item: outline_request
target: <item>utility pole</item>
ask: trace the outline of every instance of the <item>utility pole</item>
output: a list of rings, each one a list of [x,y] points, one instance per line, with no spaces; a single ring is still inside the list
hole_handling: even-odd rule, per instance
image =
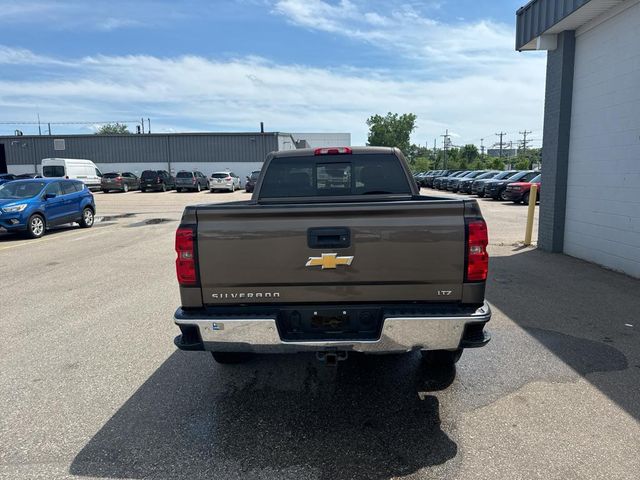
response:
[[[507,134],[506,133],[501,131],[500,133],[496,133],[495,135],[500,137],[499,147],[500,151],[500,153],[499,155],[501,159],[503,156],[503,145],[504,147],[503,136]]]
[[[447,151],[449,146],[450,140],[450,136],[448,133],[448,129],[446,129],[446,131],[444,135],[439,135],[444,138],[443,139],[443,166],[446,171],[447,165]]]
[[[527,143],[531,140],[527,140],[527,135],[533,133],[530,131],[525,131],[527,130],[519,132],[522,136],[523,135],[522,145],[522,149],[526,152],[527,148]]]
[[[528,159],[527,152],[527,142],[528,144],[527,135],[533,132],[525,130],[526,131],[518,132],[523,136],[522,145],[523,155],[524,155],[526,159]],[[532,160],[529,160],[529,168],[531,168],[533,163]]]
[[[151,134],[150,118],[147,118],[148,128],[148,132],[146,133]]]
[[[39,135],[42,135],[41,128],[39,113],[37,113],[38,125]]]
[[[484,150],[485,148],[483,144],[484,138],[481,138],[481,143],[480,147],[481,151],[481,157],[484,157]]]

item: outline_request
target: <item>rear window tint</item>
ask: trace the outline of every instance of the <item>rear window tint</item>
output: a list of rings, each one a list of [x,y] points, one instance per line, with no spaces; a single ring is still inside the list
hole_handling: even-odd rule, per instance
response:
[[[61,186],[63,194],[67,195],[68,194],[76,193],[76,189],[74,185],[74,182],[63,182]]]
[[[155,171],[151,171],[147,170],[142,172],[142,178],[154,178],[158,175],[157,174]]]
[[[103,178],[116,178],[120,176],[120,174],[118,173],[107,173],[103,175]]]
[[[212,173],[212,178],[226,178],[230,176],[228,173],[214,173],[213,175]]]
[[[261,198],[335,196],[386,194],[411,194],[408,181],[399,161],[394,155],[380,154],[362,154],[358,155],[287,157],[273,158],[265,174],[260,194]]]
[[[178,178],[192,178],[193,176],[194,175],[190,172],[178,172],[176,176]]]

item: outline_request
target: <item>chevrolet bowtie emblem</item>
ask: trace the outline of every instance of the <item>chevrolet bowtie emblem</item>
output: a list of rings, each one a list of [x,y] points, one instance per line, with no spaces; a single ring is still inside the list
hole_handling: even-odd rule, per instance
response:
[[[348,266],[352,263],[354,256],[339,256],[335,253],[324,253],[319,257],[309,257],[309,258],[306,264],[306,267],[321,266],[321,269],[336,269],[338,265],[344,265]]]

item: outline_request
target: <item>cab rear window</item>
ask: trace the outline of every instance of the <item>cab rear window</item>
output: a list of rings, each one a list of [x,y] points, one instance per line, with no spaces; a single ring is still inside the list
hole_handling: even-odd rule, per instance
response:
[[[178,172],[176,176],[178,178],[191,178],[193,177],[193,173],[191,172]]]
[[[309,197],[389,194],[411,194],[411,190],[405,173],[398,158],[393,155],[383,154],[360,154],[358,155],[321,156],[284,157],[272,159],[265,174],[260,193],[260,198]]]

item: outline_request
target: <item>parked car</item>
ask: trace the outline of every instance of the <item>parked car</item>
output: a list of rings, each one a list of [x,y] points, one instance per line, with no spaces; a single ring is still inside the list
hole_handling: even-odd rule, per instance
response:
[[[177,172],[175,180],[177,192],[192,190],[199,192],[204,189],[205,190],[209,189],[210,183],[207,177],[199,171],[186,171],[185,170]]]
[[[448,185],[450,180],[463,176],[470,172],[470,170],[466,170],[464,171],[458,171],[448,176],[439,178],[434,181],[434,187],[441,190],[447,190]]]
[[[505,201],[507,200],[505,193],[507,185],[510,183],[519,182],[527,182],[529,181],[539,174],[539,172],[528,170],[520,171],[507,178],[498,180],[494,179],[486,183],[485,188],[485,196],[491,197],[495,200],[499,199]]]
[[[217,190],[227,190],[232,192],[241,187],[240,179],[235,173],[227,171],[222,172],[214,172],[211,177],[210,184],[210,191],[213,192]]]
[[[498,174],[491,178],[479,179],[481,178],[474,179],[471,186],[471,193],[481,198],[485,196],[484,190],[487,183],[492,180],[499,180],[510,177],[517,173],[517,170],[501,171]]]
[[[83,229],[93,226],[96,209],[93,195],[83,182],[77,180],[55,179],[30,179],[28,180],[17,180],[0,186],[0,226],[10,232],[25,232],[30,238],[40,238],[48,228],[56,225],[74,222],[78,222]]]
[[[467,180],[471,181],[471,180],[484,173],[486,173],[486,170],[476,170],[450,180],[447,185],[447,190],[451,191],[455,193],[459,191],[461,182]]]
[[[433,185],[436,178],[447,176],[453,173],[453,171],[451,170],[437,170],[432,173],[426,176],[425,177],[423,181],[423,186],[427,187],[428,188],[433,188]]]
[[[471,189],[473,184],[475,180],[489,179],[494,177],[501,172],[496,170],[492,170],[490,171],[486,171],[474,177],[468,177],[461,180],[458,187],[460,193],[467,193],[467,194],[471,193]]]
[[[143,193],[148,190],[163,191],[171,190],[175,188],[175,179],[168,171],[162,170],[146,170],[142,172],[140,180],[140,189]]]
[[[134,174],[130,172],[111,172],[103,174],[101,182],[101,189],[103,193],[107,193],[112,190],[127,192],[130,190],[136,190],[140,188],[140,179]]]
[[[46,158],[42,160],[42,173],[45,178],[56,178],[76,179],[81,181],[90,189],[97,190],[101,188],[101,180],[102,174],[92,160],[82,159],[54,158]]]
[[[251,193],[254,191],[255,185],[260,174],[260,170],[256,170],[258,171],[253,171],[250,175],[246,177],[247,179],[245,183],[245,190],[247,193]]]
[[[539,174],[528,182],[524,181],[518,182],[508,184],[505,190],[505,198],[514,202],[515,203],[520,203],[529,204],[531,185],[536,184],[538,189],[538,196],[536,200],[538,200],[541,186],[541,174]]]
[[[14,180],[16,179],[16,176],[12,174],[0,174],[0,185]]]
[[[39,178],[43,178],[43,176],[39,174],[35,173],[23,173],[25,174],[20,174],[15,176],[15,179],[28,179]]]

